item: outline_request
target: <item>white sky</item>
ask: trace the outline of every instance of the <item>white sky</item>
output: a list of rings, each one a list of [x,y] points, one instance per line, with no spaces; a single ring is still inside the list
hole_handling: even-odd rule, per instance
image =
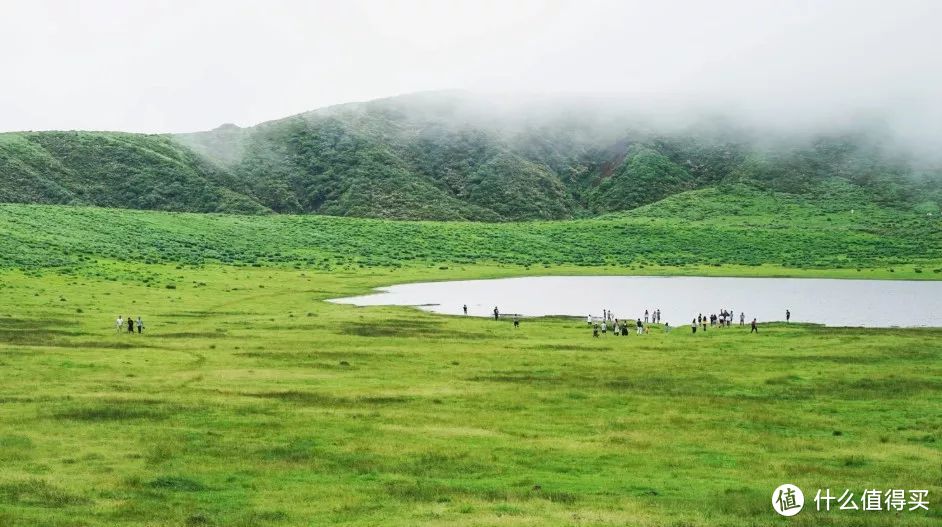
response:
[[[835,109],[890,109],[912,128],[942,123],[942,1],[759,1],[484,1],[216,1],[0,0],[0,130],[99,129],[151,132],[177,132],[209,129],[225,122],[249,125],[332,104],[434,89],[539,93],[586,92],[703,99],[786,119],[798,113],[827,114]]]

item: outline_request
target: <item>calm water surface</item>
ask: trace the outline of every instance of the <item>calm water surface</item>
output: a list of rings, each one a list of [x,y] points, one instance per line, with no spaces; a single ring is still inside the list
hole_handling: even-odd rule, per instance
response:
[[[661,309],[663,321],[676,325],[688,324],[699,313],[718,313],[721,309],[734,310],[737,324],[739,313],[744,311],[748,323],[754,316],[761,322],[784,320],[786,308],[792,312],[792,321],[821,323],[830,326],[901,327],[924,326],[942,327],[942,282],[775,278],[606,276],[546,276],[484,280],[456,281],[407,284],[381,288],[374,294],[333,300],[334,302],[361,305],[403,305],[443,314],[462,314],[462,305],[467,304],[471,316],[491,316],[496,305],[503,314],[517,313],[526,316],[567,315],[584,317],[588,315],[601,316],[603,309],[611,310],[617,318],[642,318],[645,310]]]

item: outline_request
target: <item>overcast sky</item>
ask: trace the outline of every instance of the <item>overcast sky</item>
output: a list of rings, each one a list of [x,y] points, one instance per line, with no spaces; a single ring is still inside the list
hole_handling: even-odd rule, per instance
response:
[[[889,110],[909,127],[939,127],[942,120],[942,1],[648,1],[383,1],[104,1],[0,0],[0,130],[80,129],[175,132],[209,129],[227,121],[246,126],[328,105],[425,90],[462,89],[485,92],[599,92],[657,98],[693,98],[784,119],[800,114],[829,115],[834,111]]]

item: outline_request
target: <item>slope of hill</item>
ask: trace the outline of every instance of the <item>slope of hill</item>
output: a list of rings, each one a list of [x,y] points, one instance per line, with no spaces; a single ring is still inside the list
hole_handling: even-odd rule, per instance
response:
[[[205,212],[260,212],[266,209],[254,199],[231,189],[236,183],[232,176],[168,137],[136,134],[91,132],[0,133],[0,201],[7,202],[98,205],[108,207]]]
[[[843,269],[846,276],[858,276],[860,268],[877,270],[876,276],[938,279],[942,270],[942,225],[938,216],[902,212],[873,204],[864,193],[837,179],[823,186],[819,195],[804,197],[735,185],[685,192],[634,210],[580,220],[509,223],[395,221],[310,215],[249,215],[187,214],[57,206],[0,205],[0,268],[19,268],[31,273],[50,268],[97,271],[112,261],[142,264],[198,265],[213,263],[241,266],[290,266],[321,269],[371,267],[489,265],[596,267],[612,265],[644,274],[644,268],[670,268],[672,273],[707,272],[715,266],[729,273],[732,266],[744,274],[782,273],[787,269],[828,272]],[[115,236],[115,232],[135,235]]]
[[[942,199],[942,168],[920,164],[892,149],[889,134],[861,131],[800,135],[748,129],[713,118],[682,126],[672,125],[601,102],[546,100],[531,104],[507,103],[454,93],[429,93],[335,106],[247,128],[225,125],[211,131],[171,136],[86,132],[13,133],[0,135],[0,202],[63,203],[184,211],[308,213],[379,218],[496,221],[575,218],[631,209],[686,191],[736,183],[798,195],[817,193],[822,182],[837,178],[865,192],[875,203],[902,210],[938,211]]]

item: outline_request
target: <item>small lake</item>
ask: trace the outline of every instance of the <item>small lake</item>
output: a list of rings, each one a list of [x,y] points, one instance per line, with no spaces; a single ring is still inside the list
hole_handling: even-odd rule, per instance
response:
[[[754,317],[760,322],[784,321],[786,309],[791,310],[793,322],[809,322],[834,326],[890,327],[942,326],[942,281],[910,281],[767,278],[618,276],[543,276],[484,280],[451,281],[405,284],[381,288],[374,294],[331,300],[361,306],[384,305],[414,306],[435,313],[460,315],[466,303],[471,316],[491,316],[496,305],[503,315],[516,313],[526,317],[556,315],[601,317],[603,309],[611,310],[616,318],[643,318],[644,310],[661,309],[662,321],[675,326],[687,324],[698,314],[718,313],[722,309],[733,310],[737,324],[740,312],[745,312],[747,323]]]

